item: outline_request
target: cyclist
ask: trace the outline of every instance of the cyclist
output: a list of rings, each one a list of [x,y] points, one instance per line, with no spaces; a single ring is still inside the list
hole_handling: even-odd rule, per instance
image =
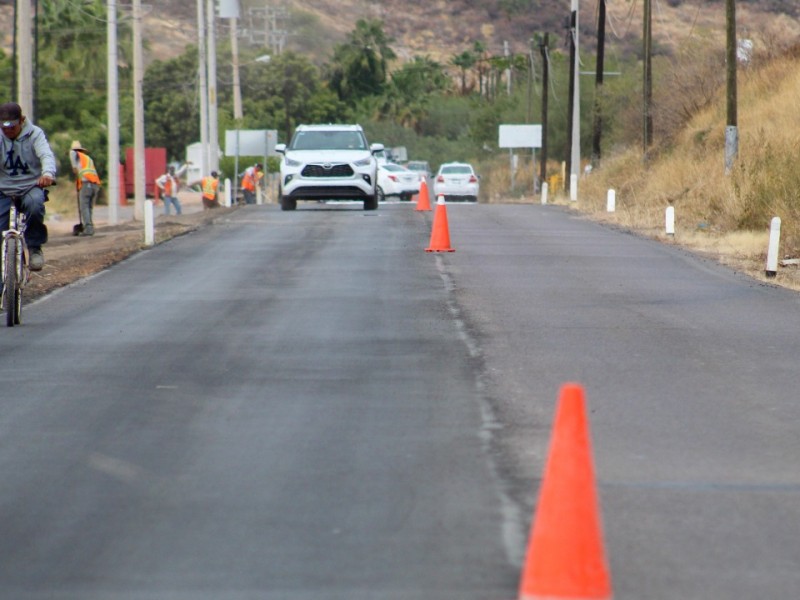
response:
[[[21,200],[21,210],[26,216],[27,227],[25,236],[28,244],[31,270],[38,271],[44,267],[44,256],[41,248],[48,238],[47,229],[44,223],[46,194],[44,188],[54,184],[57,170],[56,159],[43,130],[26,119],[18,103],[9,102],[0,105],[0,152],[0,224],[0,228],[7,229],[12,196],[24,194]]]

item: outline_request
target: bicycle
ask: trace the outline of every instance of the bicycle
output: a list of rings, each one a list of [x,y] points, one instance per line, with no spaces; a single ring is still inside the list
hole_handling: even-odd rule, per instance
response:
[[[9,211],[9,218],[8,229],[3,232],[2,243],[0,247],[0,276],[2,280],[2,296],[0,302],[5,313],[7,327],[21,324],[22,292],[30,276],[28,247],[25,239],[26,217],[21,208],[21,200],[28,192],[11,197],[11,205]],[[48,190],[44,190],[46,196]]]

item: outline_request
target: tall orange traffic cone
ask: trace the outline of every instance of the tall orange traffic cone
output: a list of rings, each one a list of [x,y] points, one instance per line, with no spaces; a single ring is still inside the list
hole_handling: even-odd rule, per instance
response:
[[[415,210],[420,211],[430,211],[431,209],[429,196],[426,181],[423,177],[420,182],[417,204]]]
[[[519,600],[532,600],[568,598],[572,600],[606,600],[612,597],[611,580],[603,544],[597,494],[595,484],[589,429],[586,417],[583,388],[577,384],[569,383],[561,388],[535,519],[532,525],[521,581]]]
[[[436,209],[434,213],[432,230],[429,245],[425,252],[454,252],[450,245],[449,231],[445,201],[444,196],[440,195],[437,200]]]

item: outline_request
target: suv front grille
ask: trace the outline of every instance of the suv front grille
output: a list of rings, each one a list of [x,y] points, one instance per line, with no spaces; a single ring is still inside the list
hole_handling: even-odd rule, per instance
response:
[[[307,164],[301,173],[303,177],[315,177],[319,178],[330,177],[352,177],[354,173],[350,165],[348,164],[329,164],[324,166],[321,164]]]

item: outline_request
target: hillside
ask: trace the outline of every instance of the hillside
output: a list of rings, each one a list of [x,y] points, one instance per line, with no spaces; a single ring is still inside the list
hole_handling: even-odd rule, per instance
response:
[[[565,48],[564,24],[569,17],[571,0],[408,0],[401,2],[382,0],[267,0],[260,3],[243,0],[239,27],[242,49],[272,47],[268,35],[270,17],[275,14],[274,27],[285,32],[283,47],[312,56],[318,62],[325,62],[334,44],[342,42],[359,18],[381,19],[401,61],[417,55],[427,55],[446,64],[453,55],[470,48],[475,41],[481,41],[491,53],[502,54],[505,41],[512,53],[527,53],[530,38],[536,33],[550,32],[553,47]],[[660,0],[653,3],[653,29],[656,51],[668,52],[684,43],[692,36],[709,36],[723,40],[725,25],[725,4],[723,0]],[[163,0],[157,3],[145,4],[146,20],[147,60],[171,58],[182,53],[187,44],[196,43],[196,0]],[[762,40],[764,46],[785,46],[800,37],[800,4],[794,0],[736,0],[740,35]],[[639,0],[607,0],[608,20],[607,44],[617,52],[639,52],[643,3]],[[580,41],[583,52],[594,53],[598,0],[580,0]],[[13,2],[3,0],[0,4],[0,22],[4,32],[0,43],[10,54],[13,44]],[[228,21],[220,21],[218,38],[229,38]]]
[[[256,43],[265,41],[266,23],[262,16],[266,9],[287,17],[276,21],[278,28],[286,31],[285,47],[325,61],[333,44],[341,42],[359,18],[383,20],[386,33],[395,40],[393,47],[402,61],[417,55],[427,55],[446,64],[453,55],[471,47],[474,41],[481,41],[490,53],[501,54],[507,41],[511,53],[528,53],[530,38],[536,33],[550,32],[552,46],[566,48],[565,24],[570,14],[571,0],[411,0],[403,2],[379,0],[269,0],[255,11],[244,4],[240,26],[245,47],[251,39]],[[668,51],[684,43],[690,36],[710,36],[723,40],[725,31],[725,3],[721,0],[661,0],[653,3],[653,33],[657,50]],[[737,18],[742,36],[757,38],[770,45],[786,45],[800,37],[800,4],[793,0],[737,0]],[[639,51],[642,26],[642,2],[638,0],[607,0],[608,22],[608,44],[620,51]],[[180,49],[180,36],[188,34],[187,42],[193,40],[196,23],[196,3],[191,0],[170,0],[154,9],[154,14],[162,24],[178,19],[174,43],[170,44],[172,51]],[[580,0],[581,45],[585,52],[594,52],[598,0]]]

